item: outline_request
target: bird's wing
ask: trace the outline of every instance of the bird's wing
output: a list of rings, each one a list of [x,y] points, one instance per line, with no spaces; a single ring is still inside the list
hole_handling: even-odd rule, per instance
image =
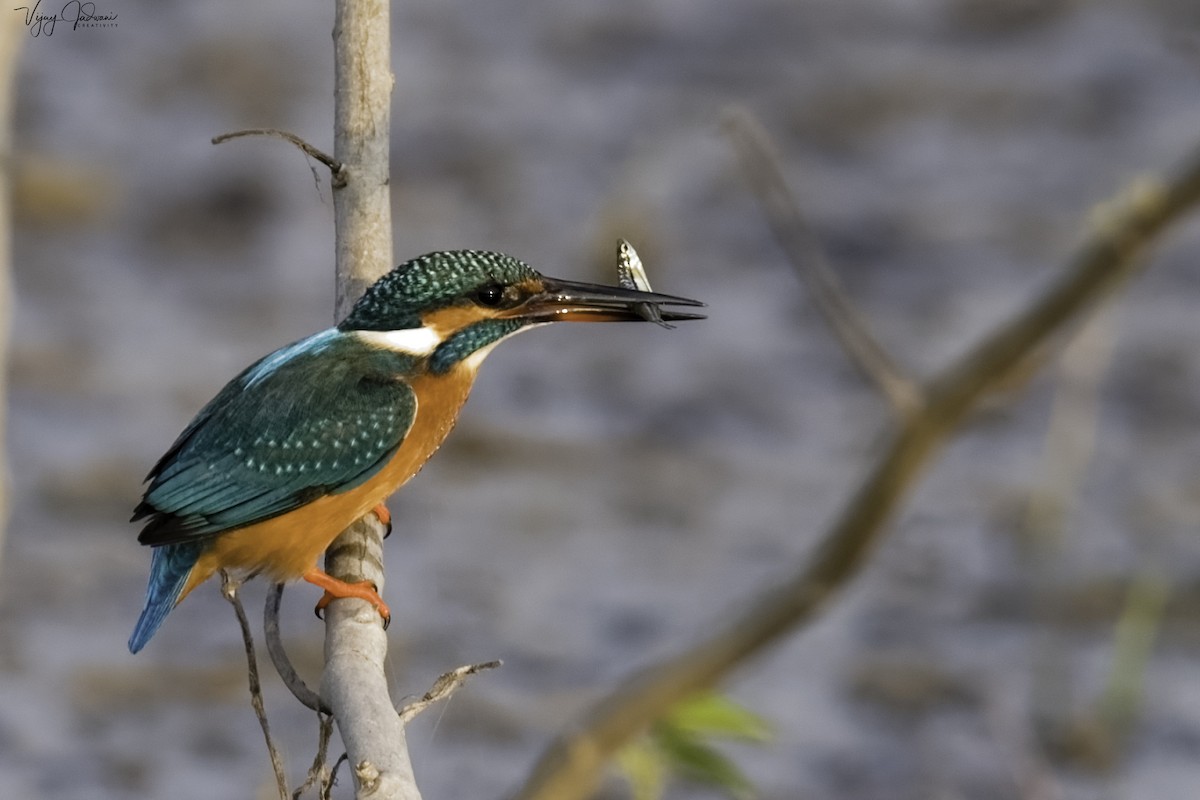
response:
[[[380,363],[392,355],[379,352],[322,353],[305,350],[285,354],[286,348],[252,366],[232,381],[202,410],[148,475],[150,484],[132,519],[150,518],[138,539],[142,544],[159,545],[192,540],[260,522],[295,509],[323,495],[341,493],[364,483],[386,464],[406,436],[416,412],[416,397],[395,364]]]

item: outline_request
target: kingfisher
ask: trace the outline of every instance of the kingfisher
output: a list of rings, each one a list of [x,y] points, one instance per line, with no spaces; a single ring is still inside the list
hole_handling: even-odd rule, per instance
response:
[[[220,569],[247,576],[264,575],[277,582],[303,579],[325,590],[317,610],[338,597],[356,597],[370,602],[387,622],[391,614],[372,583],[345,583],[320,570],[316,561],[345,527],[374,510],[391,528],[384,501],[422,468],[456,423],[482,361],[502,341],[519,332],[561,321],[701,320],[704,316],[677,308],[704,305],[686,297],[549,278],[514,257],[497,252],[462,250],[431,252],[396,267],[369,288],[341,323],[274,351],[240,372],[196,415],[147,475],[148,486],[130,521],[147,520],[137,540],[153,549],[145,605],[127,646],[134,654],[143,648],[177,604]]]

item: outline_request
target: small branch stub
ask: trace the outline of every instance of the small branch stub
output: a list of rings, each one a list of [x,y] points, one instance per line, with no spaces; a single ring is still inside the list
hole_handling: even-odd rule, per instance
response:
[[[331,171],[331,182],[334,189],[341,188],[346,185],[346,170],[345,165],[309,143],[297,135],[279,129],[269,128],[247,129],[221,134],[212,138],[211,143],[217,145],[236,138],[251,136],[262,136],[279,138],[289,142],[295,146],[308,156],[324,164]]]
[[[503,665],[499,659],[479,664],[463,666],[441,675],[435,682],[433,686],[421,699],[405,705],[399,710],[399,716],[402,723],[406,724],[429,707],[442,700],[447,699],[466,683],[467,678],[482,671],[498,668]]]

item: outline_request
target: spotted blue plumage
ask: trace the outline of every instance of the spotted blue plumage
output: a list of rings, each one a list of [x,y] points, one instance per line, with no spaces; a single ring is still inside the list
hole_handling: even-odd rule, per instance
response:
[[[242,372],[202,410],[149,474],[150,486],[132,519],[150,518],[139,537],[140,543],[158,546],[202,539],[286,513],[324,495],[341,493],[362,484],[379,471],[399,447],[413,420],[416,403],[411,387],[399,376],[412,368],[412,357],[366,345],[351,334],[333,330],[278,350]]]
[[[132,519],[147,519],[138,541],[155,547],[146,604],[128,645],[135,652],[145,645],[194,578],[198,581],[212,573],[205,558],[203,576],[194,572],[216,536],[287,514],[323,497],[346,492],[369,481],[392,459],[411,427],[418,405],[409,379],[437,380],[461,365],[473,371],[494,345],[521,329],[563,319],[614,321],[649,318],[638,309],[646,304],[699,305],[688,299],[544,278],[514,257],[486,251],[446,251],[427,254],[399,266],[373,284],[338,326],[279,349],[247,368],[203,408],[149,473],[149,486]],[[229,556],[227,565],[253,569],[262,561]],[[687,312],[669,312],[653,317],[659,321],[701,318]],[[286,548],[287,542],[263,541],[266,548]],[[446,418],[436,423],[445,434]],[[457,405],[441,412],[457,413]]]
[[[422,323],[420,314],[462,301],[464,291],[490,283],[506,285],[535,280],[540,276],[530,266],[511,256],[492,251],[461,250],[432,252],[411,260],[391,271],[370,287],[348,316],[338,327],[342,330],[395,330],[419,327]]]

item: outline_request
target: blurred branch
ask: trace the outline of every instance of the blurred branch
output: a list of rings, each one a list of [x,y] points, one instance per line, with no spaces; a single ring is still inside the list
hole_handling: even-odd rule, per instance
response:
[[[1098,717],[1105,724],[1115,748],[1126,740],[1138,716],[1145,684],[1147,666],[1171,592],[1171,584],[1153,557],[1148,557],[1135,574],[1129,587],[1124,608],[1117,624],[1114,637],[1112,663],[1108,680],[1099,702]]]
[[[1110,305],[1094,315],[1065,346],[1057,363],[1056,384],[1039,467],[1032,480],[1023,521],[1016,534],[1028,585],[1021,587],[1029,598],[1035,616],[1030,721],[1038,739],[1062,755],[1073,749],[1067,742],[1099,741],[1095,736],[1075,736],[1081,730],[1098,731],[1096,726],[1084,725],[1076,705],[1077,683],[1069,673],[1065,643],[1069,624],[1060,594],[1068,537],[1068,522],[1079,502],[1084,479],[1094,454],[1099,422],[1102,379],[1111,359],[1116,332],[1116,312]]]
[[[20,15],[11,13],[0,20],[0,454],[8,453],[5,438],[7,378],[7,363],[9,332],[12,314],[11,268],[11,192],[14,158],[12,139],[13,102],[22,19]],[[0,463],[0,564],[2,564],[3,548],[9,510],[9,490],[6,464]]]
[[[1035,355],[1040,345],[1082,320],[1087,312],[1137,273],[1143,250],[1171,224],[1200,202],[1200,148],[1174,174],[1163,180],[1141,179],[1106,209],[1059,279],[1008,321],[931,379],[919,396],[924,400],[899,425],[888,446],[810,557],[793,576],[759,594],[742,610],[689,648],[633,675],[553,743],[516,796],[522,800],[569,800],[590,796],[609,757],[678,702],[723,680],[734,668],[816,617],[827,601],[859,571],[910,487],[966,415],[986,396]]]
[[[868,323],[856,310],[841,287],[815,234],[782,176],[778,161],[760,124],[745,110],[736,110],[725,114],[725,127],[739,157],[742,168],[779,244],[810,291],[817,306],[852,361],[889,401],[899,416],[906,417],[918,408],[922,400],[918,383],[904,374],[870,330]]]
[[[248,667],[249,687],[253,707],[261,727],[267,745],[280,799],[288,800],[289,795],[281,756],[273,741],[263,699],[252,635],[247,617],[239,595],[241,581],[233,578],[224,570],[220,570],[222,595],[234,608],[242,633]]]
[[[337,0],[333,36],[335,55],[335,155],[346,183],[334,191],[336,243],[336,318],[342,318],[366,287],[393,267],[389,180],[390,103],[393,80],[390,63],[390,21],[388,0]],[[387,641],[378,612],[363,600],[341,598],[330,603],[326,613],[325,668],[320,694],[331,708],[356,779],[356,796],[381,800],[420,799],[407,749],[404,726],[390,699],[385,670]],[[330,575],[347,582],[372,581],[380,592],[385,588],[381,546],[385,528],[374,515],[369,515],[340,534],[326,553],[325,568]]]
[[[1058,379],[1048,423],[1039,475],[1031,489],[1022,532],[1022,544],[1031,552],[1030,568],[1043,570],[1037,577],[1041,586],[1034,590],[1042,594],[1058,582],[1059,565],[1055,562],[1062,549],[1066,531],[1066,521],[1077,503],[1086,470],[1093,457],[1099,421],[1101,381],[1111,359],[1115,337],[1116,315],[1108,308],[1095,314],[1063,349],[1058,365]]]

